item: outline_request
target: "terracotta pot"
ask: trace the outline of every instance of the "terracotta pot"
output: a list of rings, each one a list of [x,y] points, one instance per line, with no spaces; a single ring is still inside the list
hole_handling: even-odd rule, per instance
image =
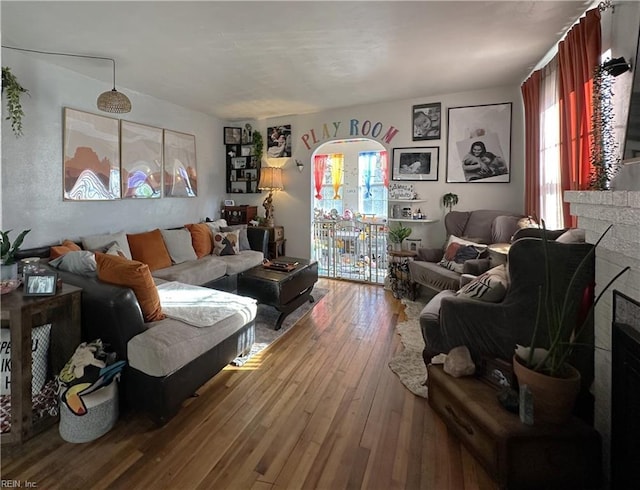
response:
[[[568,366],[570,373],[568,377],[553,377],[532,370],[527,367],[514,355],[513,360],[514,372],[517,378],[519,386],[527,385],[533,394],[533,415],[534,423],[551,423],[560,424],[566,422],[571,416],[580,387],[580,373],[572,366]]]

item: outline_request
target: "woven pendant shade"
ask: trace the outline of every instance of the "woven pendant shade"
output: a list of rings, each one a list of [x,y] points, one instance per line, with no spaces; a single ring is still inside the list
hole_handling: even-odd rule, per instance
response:
[[[99,110],[111,113],[127,113],[131,111],[131,103],[127,96],[119,92],[114,87],[112,90],[100,94],[97,100],[97,106]]]

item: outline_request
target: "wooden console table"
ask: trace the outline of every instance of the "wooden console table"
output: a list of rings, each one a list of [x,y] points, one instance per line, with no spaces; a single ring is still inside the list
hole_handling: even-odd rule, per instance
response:
[[[454,378],[443,371],[442,366],[429,365],[428,370],[428,388],[429,404],[449,428],[495,479],[501,487],[511,489],[578,489],[599,488],[601,473],[601,442],[599,433],[576,417],[561,425],[544,424],[530,426],[522,424],[518,416],[509,412],[498,403],[496,389],[473,377]]]
[[[64,283],[54,296],[46,297],[25,297],[21,288],[2,296],[1,305],[1,318],[11,331],[11,432],[0,435],[2,445],[20,443],[57,422],[55,417],[47,417],[37,420],[33,420],[31,387],[32,379],[32,328],[47,323],[51,323],[49,359],[52,374],[58,374],[74,352],[81,339],[81,289]]]
[[[268,250],[269,253],[267,258],[271,260],[286,255],[286,239],[284,235],[284,226],[274,226],[272,227],[258,227],[258,228],[267,230],[269,235],[269,239]]]

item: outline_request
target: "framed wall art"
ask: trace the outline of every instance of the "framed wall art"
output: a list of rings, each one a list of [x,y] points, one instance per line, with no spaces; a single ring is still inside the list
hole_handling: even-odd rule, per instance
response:
[[[267,157],[272,158],[291,157],[291,125],[280,125],[282,126],[270,127],[267,130]]]
[[[496,104],[449,108],[448,113],[447,168],[447,183],[469,182],[506,183],[510,182],[511,121],[512,103]]]
[[[197,178],[196,155],[195,137],[196,136],[164,129],[164,196],[169,197],[197,197]]]
[[[392,180],[397,181],[438,181],[439,151],[439,147],[414,147],[410,148],[393,148]]]
[[[122,198],[160,198],[162,193],[163,153],[163,130],[159,128],[122,120],[120,126]]]
[[[441,139],[441,103],[432,103],[428,104],[416,105],[412,107],[413,141],[432,140]]]
[[[68,108],[64,108],[63,161],[63,200],[68,201],[112,200],[120,198],[120,157],[119,120]]]
[[[224,127],[224,145],[232,145],[241,144],[242,140],[242,128],[238,127]]]

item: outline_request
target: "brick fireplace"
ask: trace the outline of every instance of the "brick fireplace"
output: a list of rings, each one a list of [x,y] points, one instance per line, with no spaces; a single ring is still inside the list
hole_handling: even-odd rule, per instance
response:
[[[595,397],[595,428],[602,434],[603,444],[603,466],[605,479],[609,479],[611,472],[611,438],[612,334],[613,288],[634,299],[640,301],[640,191],[567,191],[563,199],[570,204],[571,214],[577,217],[579,228],[586,229],[586,241],[594,244],[609,225],[614,224],[612,228],[596,250],[596,296],[611,278],[625,266],[630,266],[631,270],[616,281],[597,306],[595,313],[595,377],[592,391]]]

